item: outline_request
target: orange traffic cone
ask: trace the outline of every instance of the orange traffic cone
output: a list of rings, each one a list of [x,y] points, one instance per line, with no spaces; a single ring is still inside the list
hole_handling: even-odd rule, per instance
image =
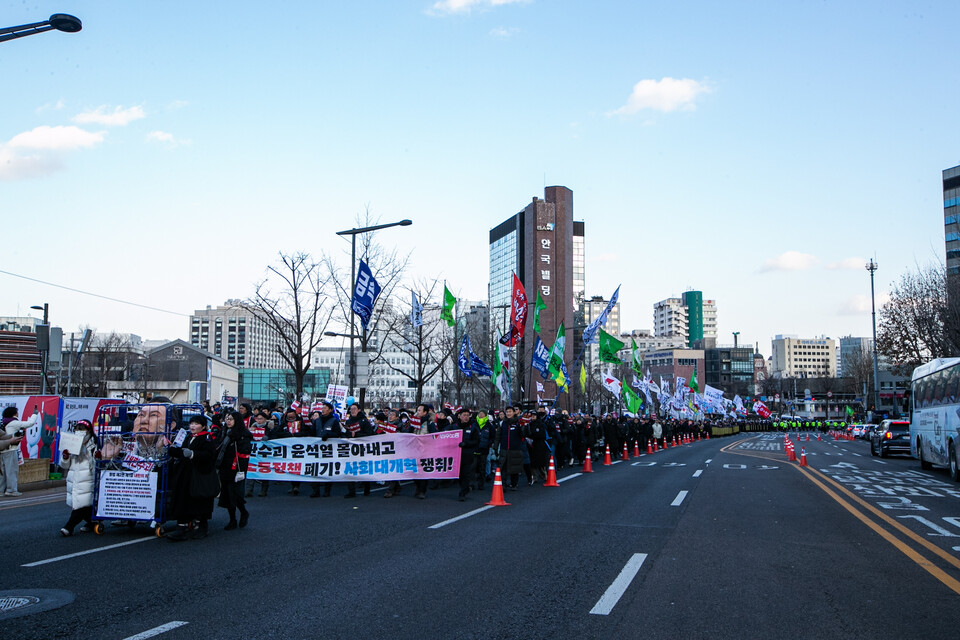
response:
[[[677,447],[678,446],[677,443],[676,436],[673,436],[671,443],[672,448],[673,447]]]
[[[808,465],[804,448],[801,448],[801,455],[800,459],[799,466],[808,466]]]
[[[658,452],[659,448],[658,443],[658,439],[653,439],[653,451],[654,453]]]
[[[821,435],[819,432],[817,435],[817,441],[822,441]]]
[[[639,445],[639,441],[635,439],[635,443],[633,455],[635,457],[639,457],[640,455]]]
[[[606,465],[611,465],[612,463],[609,445],[608,443],[606,446],[605,444],[605,454],[603,464]]]
[[[651,454],[654,452],[652,447],[652,443],[651,440],[648,440],[647,449],[647,454]]]
[[[592,465],[591,456],[591,451],[589,447],[587,448],[582,473],[593,473]]]
[[[697,433],[697,437],[696,439],[697,441],[701,441],[701,436],[700,432]]]
[[[556,471],[554,458],[552,455],[549,462],[546,482],[542,485],[545,487],[558,487],[560,486],[557,481]]]
[[[622,458],[621,456],[621,460],[625,461],[629,461],[628,444],[625,442],[624,444]]]
[[[491,499],[486,505],[495,506],[510,506],[510,503],[505,502],[503,493],[501,471],[499,467],[496,470]]]
[[[791,443],[791,445],[788,450],[788,460],[791,461],[796,461],[797,459],[795,453],[795,448]]]
[[[709,440],[710,438],[710,433],[708,430],[706,433],[706,439]]]
[[[810,435],[808,432],[806,435],[806,441],[810,442]]]

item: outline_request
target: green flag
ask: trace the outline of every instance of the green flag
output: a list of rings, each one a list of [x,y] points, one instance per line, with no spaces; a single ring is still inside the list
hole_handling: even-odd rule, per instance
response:
[[[457,301],[457,300],[444,284],[444,290],[443,305],[440,318],[447,322],[448,326],[455,326],[454,311],[454,307]]]
[[[624,347],[624,343],[610,335],[601,328],[599,330],[599,353],[598,357],[601,362],[605,362],[617,364],[623,364],[618,355],[618,351]]]
[[[632,346],[632,362],[631,366],[633,371],[638,377],[643,378],[644,376],[642,368],[642,357],[636,344],[635,339],[631,338]]]
[[[853,409],[848,405],[846,405],[845,408],[845,412],[846,416],[853,417],[854,413]]]
[[[548,371],[550,379],[554,380],[558,377],[564,357],[565,343],[565,330],[564,323],[561,323],[558,329],[557,335],[552,348],[548,362]]]
[[[586,393],[586,374],[585,367],[583,363],[581,363],[581,369],[579,379],[580,384],[582,392]]]
[[[541,311],[546,309],[546,305],[542,298],[539,290],[537,290],[536,300],[534,314],[534,332],[539,333],[541,329],[539,316]]]
[[[688,385],[691,390],[695,392],[699,392],[699,388],[697,380],[697,372],[695,368]]]
[[[631,413],[636,414],[639,412],[643,402],[641,398],[629,385],[624,383],[622,388],[625,398],[626,409]]]

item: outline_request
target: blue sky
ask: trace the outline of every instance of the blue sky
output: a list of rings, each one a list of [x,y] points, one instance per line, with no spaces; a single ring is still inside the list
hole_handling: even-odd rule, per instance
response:
[[[482,300],[487,293],[487,231],[555,183],[573,189],[575,218],[586,221],[587,294],[608,296],[621,283],[623,329],[652,328],[652,303],[692,288],[717,301],[720,341],[756,343],[767,356],[773,334],[870,335],[868,257],[878,260],[877,287],[881,296],[904,271],[944,257],[940,170],[960,163],[955,26],[960,13],[956,2],[569,2],[538,0],[251,3],[247,2],[0,2],[0,25],[9,26],[72,12],[85,23],[80,34],[46,33],[0,44],[3,105],[0,109],[0,199],[4,244],[0,270],[177,312],[168,314],[133,308],[0,274],[4,316],[49,301],[52,321],[70,331],[83,324],[155,338],[185,337],[190,310],[248,295],[278,251],[340,252],[348,245],[332,232],[349,227],[366,206],[384,222],[412,218],[415,225],[381,232],[379,240],[414,251],[410,276],[442,277],[463,297]]]

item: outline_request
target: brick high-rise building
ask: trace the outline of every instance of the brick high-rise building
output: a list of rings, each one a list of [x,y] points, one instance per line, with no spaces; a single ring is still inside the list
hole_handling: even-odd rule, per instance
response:
[[[567,342],[565,360],[569,368],[576,356],[578,330],[574,329],[576,316],[582,317],[584,277],[583,253],[584,223],[573,221],[573,195],[571,190],[560,185],[545,188],[544,199],[534,198],[525,208],[490,230],[490,280],[489,289],[491,330],[503,332],[512,294],[512,277],[515,272],[524,286],[530,305],[526,331],[519,351],[515,351],[513,401],[535,397],[535,382],[540,380],[539,374],[531,373],[530,362],[535,341],[533,317],[534,306],[538,290],[547,307],[540,315],[541,338],[548,347],[553,344],[560,324],[565,325]],[[552,397],[556,390],[555,385],[545,382],[546,391],[543,397]],[[518,384],[522,386],[524,393],[518,397]]]

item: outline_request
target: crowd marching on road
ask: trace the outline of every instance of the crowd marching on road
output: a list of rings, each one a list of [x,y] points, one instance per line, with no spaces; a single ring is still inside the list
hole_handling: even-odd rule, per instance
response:
[[[483,490],[500,469],[505,490],[518,492],[524,480],[527,487],[546,482],[551,461],[557,470],[582,465],[589,459],[599,460],[606,454],[666,447],[670,443],[744,431],[791,430],[823,430],[839,428],[842,423],[830,421],[785,421],[755,417],[724,417],[703,422],[613,413],[599,416],[552,410],[545,405],[529,411],[514,405],[491,411],[449,406],[438,408],[424,402],[414,409],[386,407],[368,414],[355,402],[350,402],[342,419],[330,402],[322,402],[305,417],[296,406],[273,410],[242,403],[236,412],[203,403],[204,414],[190,417],[187,431],[179,441],[162,440],[169,453],[169,495],[166,516],[178,524],[165,535],[172,542],[206,537],[215,502],[229,514],[225,531],[245,527],[250,519],[247,499],[268,497],[271,484],[283,486],[291,497],[300,495],[301,481],[269,481],[245,477],[255,442],[296,438],[345,439],[396,433],[423,435],[459,430],[461,455],[458,480],[413,479],[413,497],[423,500],[431,492],[455,484],[461,502],[474,490]],[[82,521],[81,531],[91,531],[96,459],[100,458],[92,423],[82,419],[75,427],[83,442],[78,452],[64,452],[60,465],[66,473],[69,518],[59,533],[69,537]],[[334,484],[343,484],[345,499],[371,495],[375,482],[320,482],[311,482],[310,499],[331,497]],[[0,451],[18,441],[16,434],[23,423],[4,413],[5,428],[0,434]],[[394,480],[384,482],[384,499],[400,496],[406,483]],[[4,468],[8,495],[17,495],[16,477]]]

